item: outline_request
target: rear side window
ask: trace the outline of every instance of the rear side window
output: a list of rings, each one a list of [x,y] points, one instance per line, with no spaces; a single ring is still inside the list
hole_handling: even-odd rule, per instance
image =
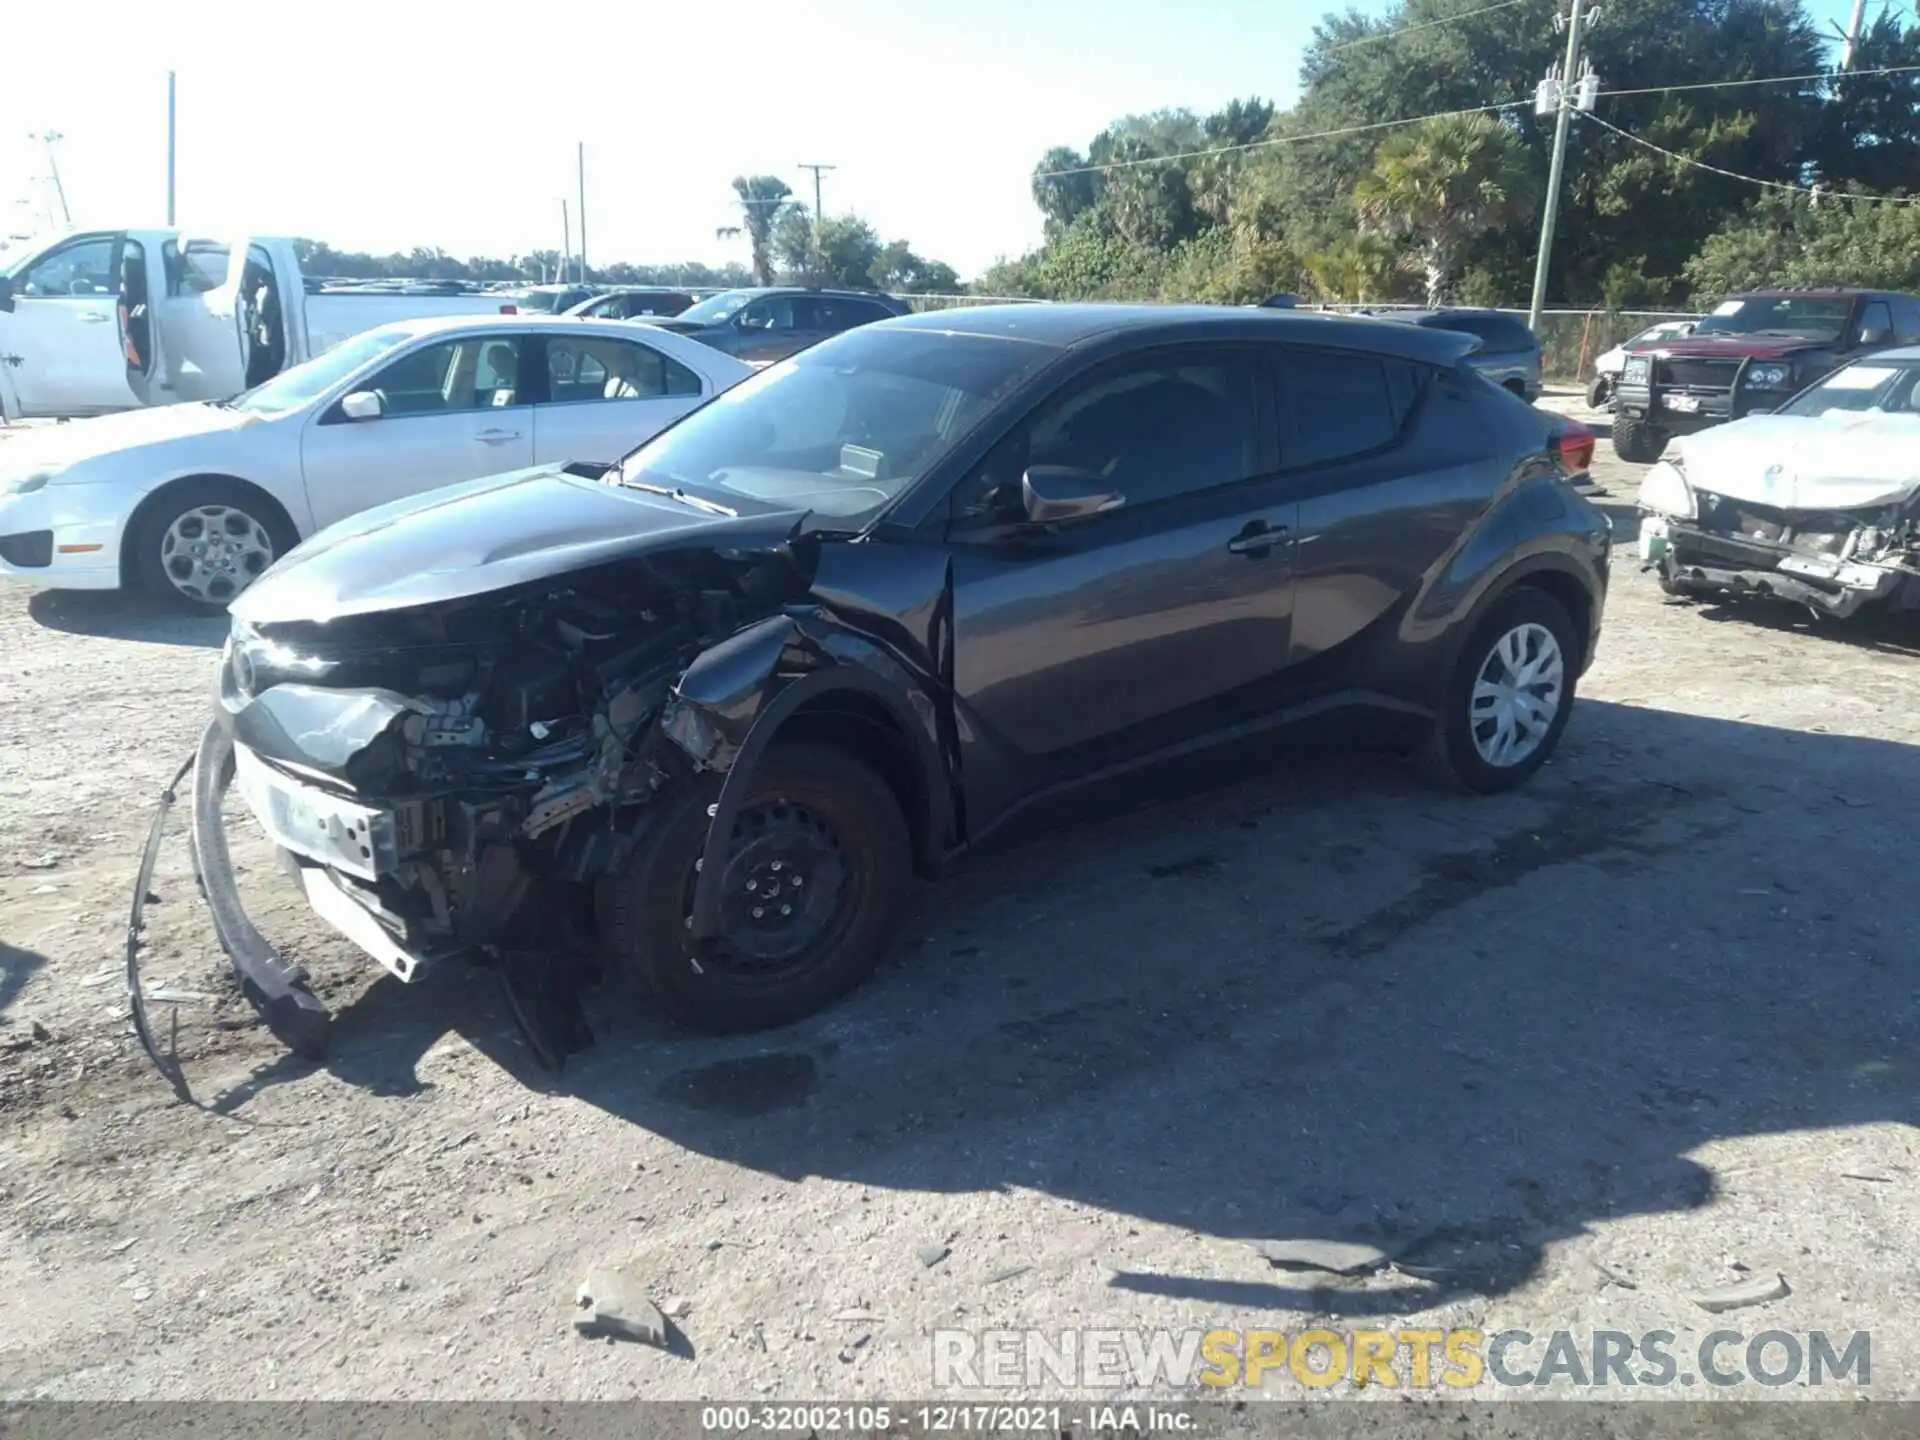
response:
[[[1421,373],[1406,362],[1359,355],[1291,351],[1281,358],[1278,377],[1282,468],[1290,469],[1325,465],[1367,454],[1393,444],[1418,398]]]
[[[1891,298],[1891,305],[1896,338],[1900,344],[1920,343],[1920,301],[1910,296],[1896,296]]]

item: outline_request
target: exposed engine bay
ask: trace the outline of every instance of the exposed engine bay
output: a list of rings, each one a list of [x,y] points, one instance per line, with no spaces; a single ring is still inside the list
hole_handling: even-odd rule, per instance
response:
[[[458,954],[498,966],[517,1018],[544,1062],[554,1066],[585,1041],[572,994],[592,972],[593,883],[619,866],[661,792],[727,760],[713,726],[687,714],[674,686],[695,657],[806,594],[808,541],[741,553],[697,548],[646,555],[506,591],[317,623],[300,621],[257,627],[236,618],[220,667],[218,719],[203,744],[196,788],[195,851],[219,931],[256,1003],[298,1047],[317,1052],[325,1023],[301,976],[246,957],[266,947],[238,905],[216,807],[230,777],[319,914],[404,982],[435,961]]]

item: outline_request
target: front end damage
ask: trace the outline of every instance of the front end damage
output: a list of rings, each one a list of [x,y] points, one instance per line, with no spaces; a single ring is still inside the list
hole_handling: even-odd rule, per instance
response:
[[[1845,618],[1870,605],[1894,611],[1920,609],[1920,487],[1876,476],[1869,482],[1794,474],[1784,462],[1762,463],[1742,454],[1731,464],[1688,453],[1656,464],[1644,478],[1640,492],[1642,568],[1656,571],[1668,592],[1682,594],[1734,593],[1774,598],[1806,606],[1818,615]]]
[[[880,643],[848,638],[807,599],[820,542],[793,532],[779,543],[749,549],[683,548],[644,554],[507,590],[329,620],[236,624],[220,667],[217,714],[200,747],[194,785],[193,852],[217,931],[248,996],[284,1041],[312,1057],[322,1053],[330,1016],[298,967],[287,964],[254,926],[241,902],[222,814],[229,791],[237,792],[318,914],[403,983],[454,956],[492,966],[535,1053],[551,1068],[587,1041],[576,997],[596,972],[595,887],[622,867],[662,794],[737,764],[770,693],[844,661],[834,645],[862,644],[884,659]],[[681,685],[695,662],[710,685]],[[697,894],[687,923],[699,934]]]
[[[1896,611],[1920,609],[1920,514],[1896,506],[1861,512],[1797,512],[1755,505],[1701,492],[1698,517],[1687,519],[1658,514],[1644,517],[1641,533],[1643,568],[1655,569],[1671,589],[1682,593],[1722,591],[1773,598],[1803,605],[1822,615],[1843,619],[1870,605]]]

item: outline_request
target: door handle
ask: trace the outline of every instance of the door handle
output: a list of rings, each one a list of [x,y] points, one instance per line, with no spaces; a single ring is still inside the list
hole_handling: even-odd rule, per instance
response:
[[[476,433],[474,439],[478,442],[491,445],[503,444],[519,438],[519,432],[496,429],[492,429]]]
[[[94,312],[82,312],[76,318],[82,323],[100,324],[107,323],[110,317]]]
[[[1256,520],[1249,523],[1238,536],[1228,542],[1227,549],[1232,553],[1258,558],[1263,556],[1276,546],[1284,542],[1290,531],[1286,526],[1271,526],[1265,521]]]

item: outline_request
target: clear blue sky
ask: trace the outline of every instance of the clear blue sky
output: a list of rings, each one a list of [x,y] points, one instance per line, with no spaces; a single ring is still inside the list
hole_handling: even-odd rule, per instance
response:
[[[439,245],[459,255],[559,248],[561,196],[573,193],[575,140],[587,141],[589,258],[595,262],[744,259],[744,244],[714,237],[733,216],[728,181],[739,172],[779,173],[811,201],[803,160],[837,164],[824,183],[827,213],[852,210],[968,274],[1039,239],[1026,176],[1047,145],[1084,143],[1113,117],[1173,105],[1205,111],[1241,94],[1290,103],[1311,27],[1332,5],[1316,0],[729,0],[703,7],[572,0],[546,11],[393,1],[322,6],[204,0],[190,6],[132,6],[86,46],[9,45],[0,112],[0,237],[27,228],[44,197],[45,162],[29,133],[62,131],[59,161],[76,224],[119,226],[163,219],[165,70],[180,73],[179,223],[209,233],[305,234],[347,249]],[[1844,22],[1852,0],[1809,0],[1813,14]],[[1359,0],[1363,13],[1384,12],[1387,0]],[[1557,0],[1536,0],[1543,25]]]

